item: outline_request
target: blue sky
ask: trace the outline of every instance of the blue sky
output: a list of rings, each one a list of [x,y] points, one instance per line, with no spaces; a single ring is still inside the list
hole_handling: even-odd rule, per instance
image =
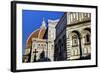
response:
[[[24,52],[24,50],[26,45],[26,41],[28,37],[32,32],[40,27],[44,17],[45,22],[47,23],[48,19],[53,19],[51,20],[60,19],[62,17],[63,13],[64,12],[58,12],[46,11],[42,11],[28,10],[23,10],[22,13],[22,27],[23,25],[22,30],[22,39],[23,37],[22,42],[23,54]],[[47,24],[46,26],[48,26]]]

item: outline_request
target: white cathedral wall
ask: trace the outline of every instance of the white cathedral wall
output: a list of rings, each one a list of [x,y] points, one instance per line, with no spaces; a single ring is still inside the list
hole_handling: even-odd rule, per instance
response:
[[[34,60],[34,55],[36,54],[32,53],[35,51],[35,48],[37,52],[36,55],[36,60],[39,60],[40,59],[40,55],[44,49],[45,55],[46,58],[47,56],[47,45],[46,41],[48,40],[39,39],[41,40],[37,39],[37,41],[35,38],[35,41],[33,40],[32,44],[33,42],[32,47],[31,58],[31,62],[35,61]],[[35,46],[34,47],[34,45],[35,45]]]

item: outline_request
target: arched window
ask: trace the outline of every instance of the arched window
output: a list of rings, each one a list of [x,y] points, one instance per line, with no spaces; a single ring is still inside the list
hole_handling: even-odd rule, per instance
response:
[[[72,38],[72,47],[78,46],[78,36],[77,35],[73,35]]]
[[[86,36],[86,42],[90,42],[90,35],[88,33]]]
[[[85,32],[84,35],[84,44],[86,45],[90,45],[91,41],[91,28],[85,28],[84,31]]]
[[[87,44],[85,45],[90,44],[90,34],[87,33],[85,36],[85,44]]]

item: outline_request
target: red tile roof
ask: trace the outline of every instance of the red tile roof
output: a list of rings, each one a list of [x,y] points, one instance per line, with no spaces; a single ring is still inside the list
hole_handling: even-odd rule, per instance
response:
[[[44,28],[39,28],[41,29],[37,29],[37,30],[32,32],[28,38],[26,42],[26,48],[30,48],[31,47],[32,39],[33,38],[43,39],[44,35],[46,31],[46,29]]]

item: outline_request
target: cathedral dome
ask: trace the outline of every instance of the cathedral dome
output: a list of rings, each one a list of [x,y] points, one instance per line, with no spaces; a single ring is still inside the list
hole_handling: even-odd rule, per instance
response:
[[[43,39],[43,38],[45,35],[46,29],[46,25],[45,21],[43,21],[41,27],[38,29],[32,32],[29,36],[26,42],[26,48],[30,48],[32,43],[32,38],[34,38]]]

